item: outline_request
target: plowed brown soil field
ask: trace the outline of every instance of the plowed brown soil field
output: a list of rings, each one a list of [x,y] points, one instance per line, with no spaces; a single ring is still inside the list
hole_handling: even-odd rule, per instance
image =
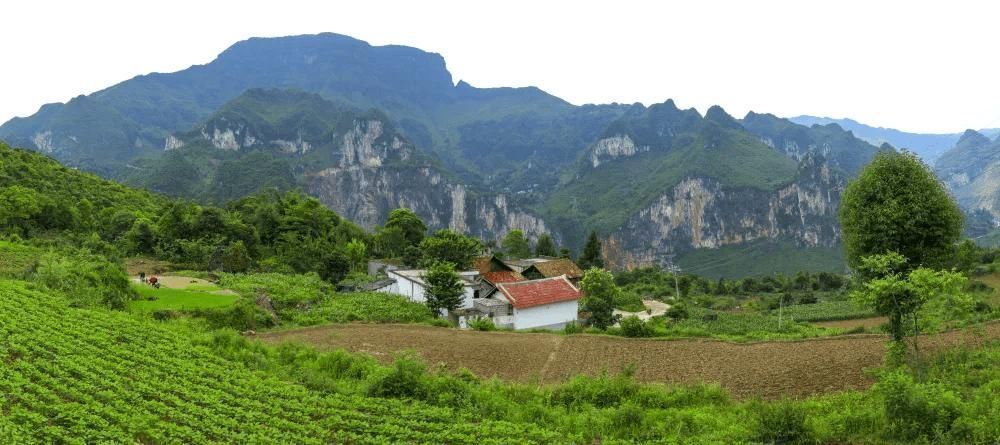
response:
[[[343,348],[355,352],[368,353],[387,363],[397,351],[412,350],[431,364],[443,363],[450,368],[468,368],[478,375],[516,381],[554,383],[576,374],[597,374],[605,370],[617,373],[625,364],[635,364],[635,378],[645,382],[676,383],[717,382],[739,398],[798,396],[856,388],[867,388],[873,382],[864,369],[880,365],[884,356],[887,337],[880,335],[855,335],[806,340],[747,343],[689,339],[679,340],[631,339],[610,336],[480,332],[415,325],[348,324],[323,326],[262,334],[258,337],[269,343],[289,341],[305,342],[323,349]],[[949,332],[921,338],[919,347],[930,354],[953,346],[981,344],[986,339],[1000,338],[1000,323],[993,323],[969,330]]]

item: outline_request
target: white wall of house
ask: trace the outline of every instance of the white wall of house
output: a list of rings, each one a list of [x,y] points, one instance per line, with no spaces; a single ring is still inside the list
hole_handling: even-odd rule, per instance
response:
[[[544,305],[518,309],[514,308],[514,329],[528,329],[538,327],[560,327],[566,323],[576,321],[578,316],[578,308],[579,304],[578,300],[572,300]]]
[[[387,288],[387,292],[401,295],[408,298],[409,300],[422,303],[426,301],[426,290],[423,284],[412,279],[404,275],[396,273],[396,271],[387,271],[387,276],[397,281]],[[475,294],[475,291],[471,285],[465,285],[463,289],[464,294],[463,296],[464,302],[462,308],[469,308],[473,307]],[[461,274],[466,274],[466,271]]]
[[[395,271],[387,271],[388,276],[396,281],[389,289],[390,293],[398,294],[408,298],[409,300],[417,302],[426,302],[425,291],[423,285],[405,276],[395,273]]]

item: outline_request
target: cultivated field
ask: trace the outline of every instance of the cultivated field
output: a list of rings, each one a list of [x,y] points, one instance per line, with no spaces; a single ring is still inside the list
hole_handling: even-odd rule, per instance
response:
[[[367,353],[388,362],[399,351],[412,350],[430,363],[443,363],[450,368],[468,368],[478,375],[517,381],[560,382],[578,373],[597,374],[604,370],[617,372],[626,364],[635,364],[635,378],[645,382],[680,383],[717,382],[739,398],[798,396],[856,388],[865,389],[873,383],[863,370],[879,365],[884,357],[887,338],[881,335],[855,335],[797,341],[738,343],[710,340],[659,340],[596,336],[463,331],[452,329],[413,325],[348,324],[324,326],[263,334],[258,337],[267,342],[301,341],[326,349],[344,348],[351,351]],[[920,339],[922,350],[932,352],[963,344],[979,344],[986,338],[1000,338],[1000,323],[992,323],[970,331],[955,331]]]

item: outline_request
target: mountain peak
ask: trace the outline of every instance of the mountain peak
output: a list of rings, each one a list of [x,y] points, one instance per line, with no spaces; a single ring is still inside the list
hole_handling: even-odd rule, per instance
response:
[[[975,130],[967,129],[962,135],[956,145],[956,146],[969,147],[976,147],[985,145],[991,142],[989,138]]]
[[[726,112],[721,106],[714,105],[708,109],[705,115],[705,119],[718,124],[724,127],[738,129],[742,128],[742,125],[733,117]]]

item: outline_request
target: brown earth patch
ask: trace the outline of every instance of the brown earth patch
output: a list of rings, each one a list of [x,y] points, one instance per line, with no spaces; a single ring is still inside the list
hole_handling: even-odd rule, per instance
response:
[[[129,258],[125,260],[125,264],[127,272],[130,276],[137,276],[140,272],[144,272],[148,276],[161,274],[167,271],[171,270],[171,263],[164,261],[146,258]]]
[[[873,382],[864,370],[880,365],[884,356],[887,338],[882,335],[854,335],[796,341],[739,343],[711,340],[677,340],[631,339],[605,336],[480,332],[415,325],[348,324],[324,326],[262,334],[258,337],[269,344],[290,341],[304,342],[327,350],[341,348],[370,355],[388,363],[397,351],[412,350],[429,363],[442,363],[451,369],[468,368],[478,375],[522,382],[556,383],[578,374],[596,375],[604,371],[617,372],[630,363],[635,366],[635,376],[639,381],[675,384],[718,383],[739,398],[798,396],[869,387]],[[919,343],[923,352],[936,353],[955,346],[980,344],[987,338],[1000,338],[1000,323],[992,323],[971,330],[957,331],[923,337]]]
[[[867,330],[875,329],[887,323],[888,321],[887,317],[871,317],[865,318],[831,321],[813,322],[812,324],[820,327],[835,328],[851,329],[859,327],[863,327]]]

